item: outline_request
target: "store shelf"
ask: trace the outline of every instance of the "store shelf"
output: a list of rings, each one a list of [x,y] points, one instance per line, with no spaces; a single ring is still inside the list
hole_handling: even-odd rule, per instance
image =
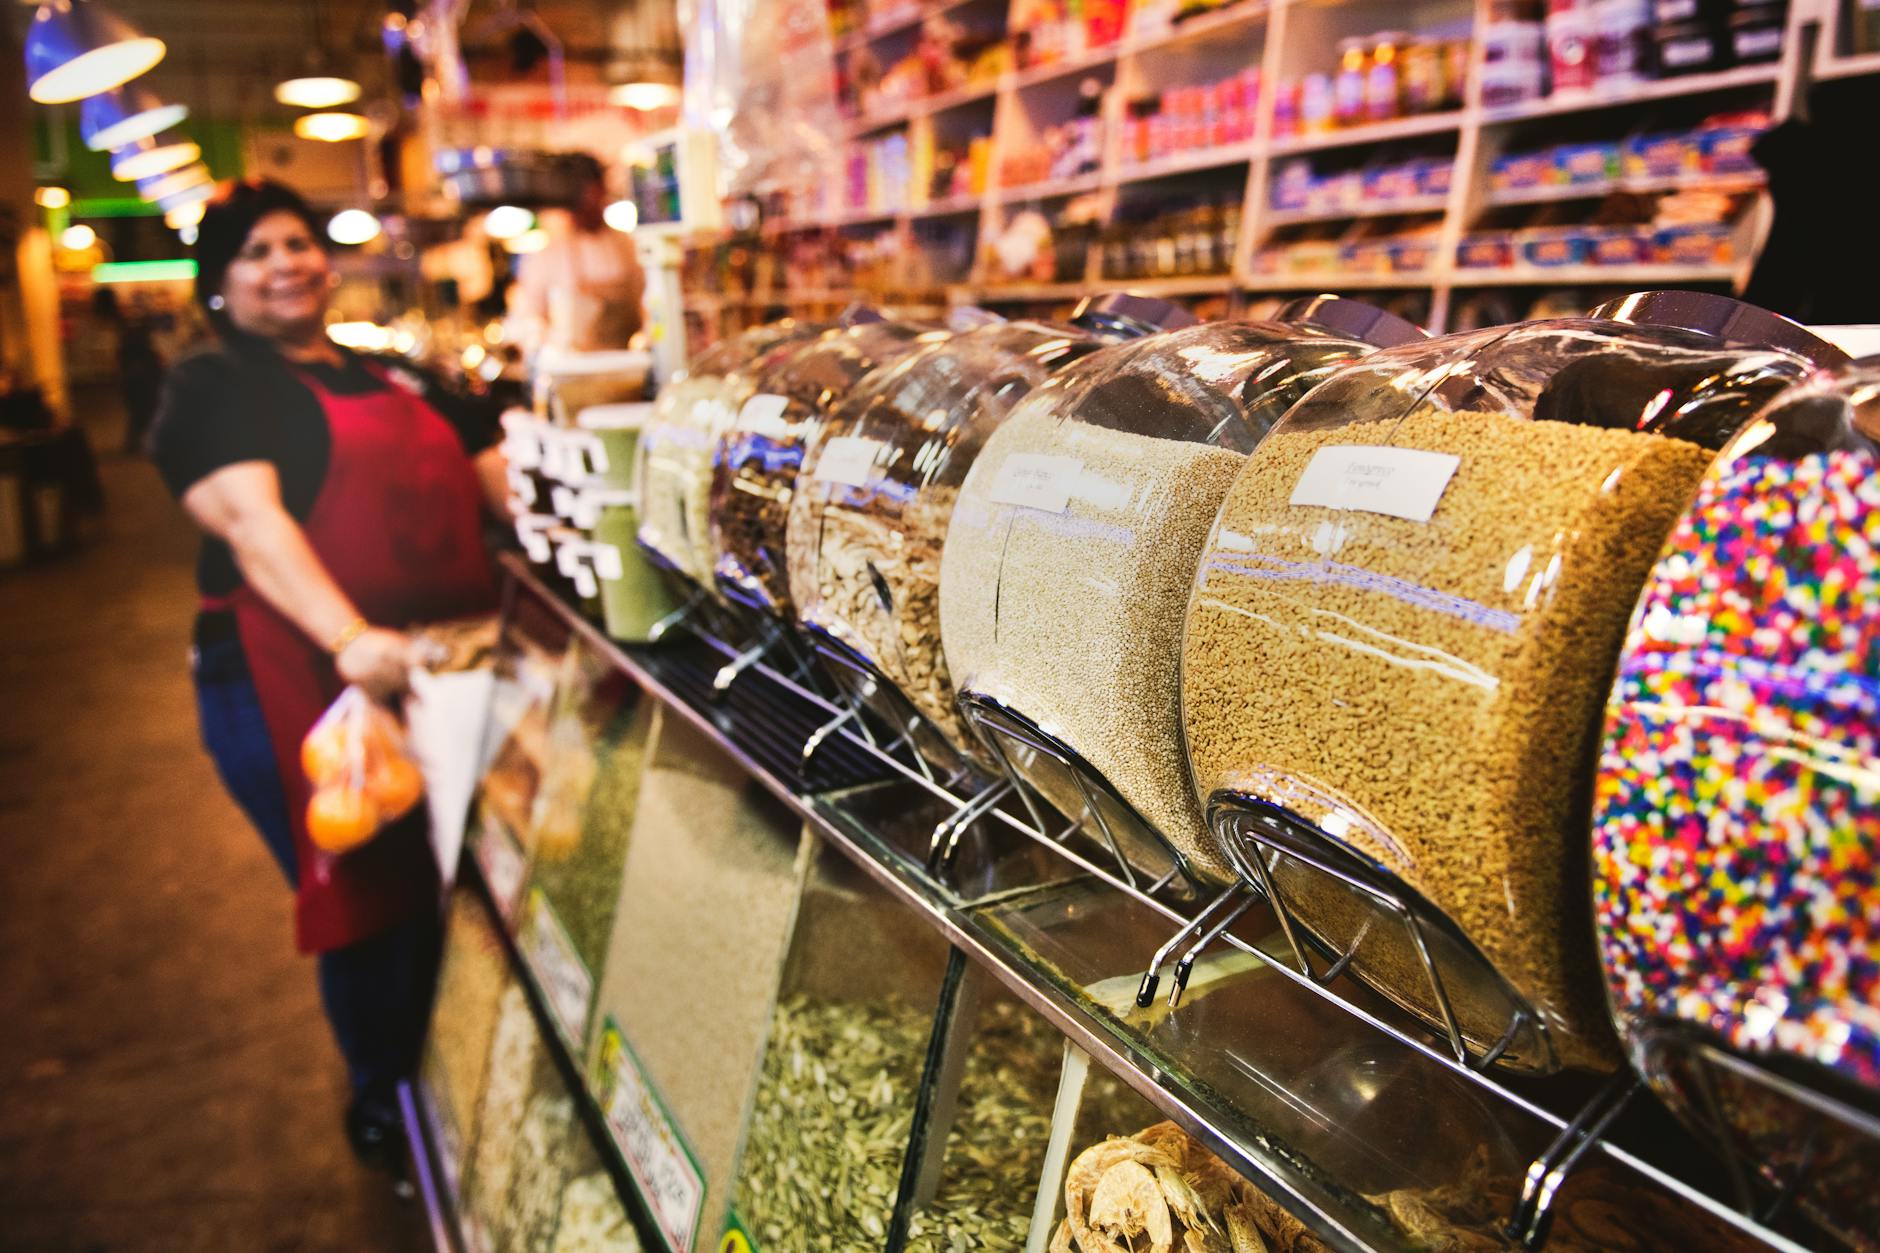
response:
[[[1262,219],[1263,224],[1270,227],[1420,214],[1444,213],[1448,205],[1448,196],[1407,198],[1395,201],[1376,202],[1337,210],[1306,210],[1288,211],[1270,210]]]
[[[983,205],[984,195],[976,192],[936,200],[909,212],[908,217],[915,220],[980,212]]]
[[[1067,197],[1097,190],[1106,184],[1100,172],[1070,178],[1046,180],[998,189],[997,198],[1002,203],[1009,203]]]
[[[1844,56],[1827,56],[1817,70],[1816,77],[1820,80],[1833,80],[1872,74],[1880,74],[1880,52]]]
[[[1484,125],[1500,125],[1530,120],[1727,91],[1775,83],[1781,74],[1780,64],[1746,66],[1713,73],[1682,76],[1650,81],[1627,89],[1552,97],[1481,111],[1480,122]]]
[[[1102,278],[1092,285],[1101,290],[1120,290],[1136,294],[1159,297],[1199,296],[1231,293],[1236,285],[1232,275],[1221,274],[1149,279]]]
[[[1375,1198],[1353,1193],[1315,1164],[1313,1146],[1416,1154],[1455,1118],[1483,1126],[1519,1162],[1532,1144],[1544,1147],[1537,1162],[1574,1141],[1568,1123],[1606,1098],[1612,1088],[1570,1077],[1523,1079],[1473,1071],[1354,1003],[1339,1010],[1302,975],[1261,959],[1276,935],[1264,902],[1227,936],[1233,968],[1258,975],[1214,1017],[1180,1019],[1134,1009],[1138,960],[1195,910],[1122,888],[1063,846],[1047,857],[1035,832],[1018,844],[1062,872],[1074,861],[1093,873],[1016,886],[996,881],[1001,868],[1032,863],[983,852],[987,883],[947,886],[924,872],[921,806],[946,793],[883,755],[835,717],[837,710],[760,663],[715,698],[711,677],[735,649],[682,630],[658,646],[621,648],[541,585],[517,557],[503,562],[522,594],[545,601],[602,656],[719,745],[735,763],[906,908],[910,922],[930,926],[1066,1037],[1279,1202],[1330,1248],[1350,1252],[1408,1248]],[[1648,1188],[1657,1218],[1700,1233],[1692,1247],[1759,1246],[1799,1253],[1799,1246],[1739,1216],[1717,1199],[1727,1186],[1720,1174],[1697,1172],[1703,1157],[1670,1122],[1645,1118],[1624,1125],[1665,1163],[1657,1165],[1603,1134],[1579,1147],[1588,1151],[1565,1183],[1571,1190],[1584,1172],[1615,1172],[1620,1190]],[[1360,1076],[1335,1074],[1339,1059],[1365,1058],[1414,1092],[1450,1094],[1434,1109],[1411,1106],[1405,1115],[1427,1128],[1428,1140],[1406,1125],[1402,1145],[1352,1145],[1352,1134],[1314,1103]],[[804,778],[803,738],[820,725],[818,765],[831,773],[821,784]],[[1264,1031],[1256,1021],[1280,1004],[1303,1013],[1286,1032]],[[855,783],[870,759],[901,771],[875,783]],[[1211,1022],[1239,1042],[1229,1053],[1196,1026]],[[992,811],[1016,832],[1023,821]]]
[[[853,139],[892,129],[907,124],[919,108],[921,101],[902,101],[890,107],[866,112],[847,121],[847,133]]]
[[[834,40],[833,47],[837,53],[845,53],[868,44],[918,27],[930,17],[942,14],[972,2],[972,0],[938,0],[938,2],[926,4],[907,14],[850,32]]]
[[[1239,0],[1235,4],[1221,11],[1172,24],[1169,28],[1138,37],[1126,39],[1123,46],[1124,55],[1139,55],[1159,49],[1220,35],[1266,20],[1269,14],[1267,5],[1259,0]]]
[[[1078,282],[1059,283],[1010,283],[954,289],[969,302],[990,303],[1018,303],[1077,300],[1090,293],[1090,284]]]
[[[989,102],[996,97],[999,87],[996,81],[968,84],[950,91],[929,96],[916,103],[911,112],[913,116],[932,116],[985,101]]]
[[[1457,131],[1467,116],[1461,109],[1446,112],[1417,115],[1383,123],[1376,123],[1318,134],[1289,136],[1272,142],[1268,152],[1274,157],[1353,146],[1386,143],[1398,140]]]
[[[1257,154],[1258,146],[1250,142],[1199,148],[1151,161],[1121,165],[1114,181],[1120,185],[1140,182],[1195,172],[1247,164]]]
[[[1426,289],[1436,285],[1437,277],[1433,271],[1397,273],[1377,273],[1365,272],[1288,275],[1255,275],[1240,285],[1248,293],[1299,291],[1340,292],[1373,290]]]
[[[1767,182],[1760,174],[1725,175],[1695,174],[1654,178],[1620,179],[1596,183],[1562,184],[1489,192],[1484,201],[1485,208],[1599,198],[1617,194],[1652,194],[1682,191],[1738,192],[1761,189]]]
[[[1451,275],[1451,286],[1459,288],[1502,286],[1586,286],[1676,287],[1682,285],[1714,285],[1734,282],[1737,272],[1735,267],[1647,265],[1643,266],[1572,266],[1550,267],[1519,266],[1503,269],[1481,268],[1458,268]]]
[[[1005,77],[1000,84],[1001,89],[1024,90],[1068,76],[1113,65],[1121,54],[1122,46],[1119,41],[1087,52],[1081,56],[1019,71]]]

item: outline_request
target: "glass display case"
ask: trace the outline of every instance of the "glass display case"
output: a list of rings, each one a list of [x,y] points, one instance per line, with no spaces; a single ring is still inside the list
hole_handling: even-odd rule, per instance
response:
[[[621,920],[597,973],[596,1013],[587,1053],[587,1073],[635,1174],[660,1183],[648,1189],[655,1218],[672,1247],[709,1253],[716,1247],[744,1113],[758,1063],[799,886],[801,825],[683,717],[668,714],[659,719],[638,784],[625,860],[609,883],[609,898]]]
[[[635,479],[639,510],[638,541],[659,563],[702,587],[712,586],[712,558],[707,524],[713,450],[719,437],[730,425],[755,384],[746,368],[782,343],[812,340],[827,327],[788,319],[748,330],[703,352],[684,374],[663,388],[636,450]]]
[[[501,993],[477,1124],[478,1129],[459,1205],[459,1217],[468,1253],[498,1253],[502,1250],[549,1248],[560,1209],[566,1147],[571,1131],[578,1131],[574,1101],[541,1034],[524,989],[518,982]]]
[[[1380,344],[1422,337],[1406,323],[1358,302],[1322,298],[1292,305],[1273,321],[1216,323],[1158,335],[1091,354],[1034,389],[990,436],[962,482],[941,560],[939,602],[944,653],[965,713],[1013,775],[1072,821],[1091,811],[1124,871],[1162,882],[1183,868],[1198,878],[1231,879],[1231,867],[1208,845],[1181,754],[1175,675],[1181,608],[1199,550],[1226,486],[1273,422],[1316,382]]]
[[[1285,907],[1303,968],[1314,945],[1432,1025],[1467,1055],[1522,1069],[1609,1068],[1618,1060],[1600,996],[1582,875],[1593,741],[1625,622],[1660,545],[1715,452],[1775,392],[1836,352],[1791,323],[1726,299],[1679,293],[1632,296],[1587,316],[1463,334],[1380,352],[1341,371],[1292,409],[1232,482],[1198,568],[1182,637],[1181,695],[1189,761],[1222,858]]]
[[[1606,713],[1593,806],[1593,901],[1609,1002],[1631,1057],[1676,1108],[1852,1246],[1880,1228],[1871,1182],[1880,1161],[1880,975],[1873,948],[1880,921],[1880,585],[1880,361],[1870,360],[1787,390],[1725,446],[1666,542],[1630,622]]]
[[[793,614],[786,551],[787,520],[798,471],[805,452],[835,407],[871,372],[950,335],[945,330],[882,318],[870,310],[849,310],[840,325],[799,350],[793,346],[774,349],[751,368],[756,387],[714,449],[710,509],[713,573],[719,588],[732,602],[788,622]]]
[[[883,1248],[895,1216],[915,1124],[933,1023],[949,990],[949,947],[937,932],[908,926],[905,911],[892,895],[826,845],[811,844],[804,881],[739,1158],[732,1200],[733,1219],[759,1253],[805,1247],[814,1241],[834,1249]]]
[[[454,1199],[461,1198],[464,1169],[476,1136],[486,1070],[503,993],[514,983],[501,936],[496,931],[484,906],[468,891],[453,893],[446,913],[444,949],[420,1069],[430,1133],[447,1193]]]
[[[914,726],[919,750],[935,760],[982,753],[960,718],[941,645],[938,600],[940,556],[960,483],[991,433],[1022,397],[1051,374],[1109,343],[1193,320],[1173,305],[1140,297],[1112,296],[1086,301],[1067,325],[999,320],[929,346],[872,375],[833,415],[805,455],[789,514],[786,546],[792,597],[800,623],[842,676],[860,676],[848,685],[873,697],[884,681],[906,701],[881,700],[875,706],[891,727]]]

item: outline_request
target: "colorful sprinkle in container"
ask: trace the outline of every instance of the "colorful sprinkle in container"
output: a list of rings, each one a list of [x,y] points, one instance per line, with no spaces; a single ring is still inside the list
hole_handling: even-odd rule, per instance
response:
[[[1872,1178],[1880,1101],[1880,787],[1880,361],[1870,361],[1797,387],[1777,400],[1726,447],[1668,542],[1630,625],[1602,739],[1593,817],[1593,898],[1611,1008],[1635,1061],[1686,1117],[1730,1141],[1777,1184],[1789,1183],[1807,1143],[1843,1167],[1799,1179],[1803,1207],[1835,1230],[1875,1229],[1873,1189],[1828,1186],[1827,1179]],[[1837,1106],[1874,1125],[1860,1132],[1822,1111]]]

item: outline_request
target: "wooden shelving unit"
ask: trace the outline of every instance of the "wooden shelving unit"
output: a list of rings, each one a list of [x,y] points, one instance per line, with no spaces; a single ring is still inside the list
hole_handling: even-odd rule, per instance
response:
[[[1696,175],[1491,192],[1488,172],[1495,159],[1583,116],[1615,114],[1609,134],[1621,135],[1635,124],[1623,111],[1682,105],[1685,114],[1750,105],[1781,111],[1807,77],[1830,79],[1880,73],[1880,53],[1853,54],[1843,6],[1831,0],[1792,0],[1782,61],[1641,83],[1623,90],[1552,97],[1491,109],[1481,104],[1477,64],[1462,108],[1321,134],[1273,137],[1273,85],[1330,65],[1332,43],[1347,33],[1389,28],[1480,29],[1490,0],[1241,0],[1230,7],[1170,28],[1127,32],[1119,41],[1070,60],[1012,73],[850,124],[848,138],[856,141],[907,127],[911,145],[929,140],[936,126],[972,128],[971,108],[987,111],[979,131],[992,139],[990,184],[980,193],[940,200],[904,208],[818,214],[772,226],[781,230],[874,228],[899,232],[905,249],[917,248],[913,227],[937,230],[942,219],[973,232],[973,267],[944,287],[948,301],[996,304],[1062,302],[1104,286],[1171,294],[1246,297],[1305,290],[1408,290],[1428,292],[1430,326],[1445,326],[1452,292],[1492,287],[1697,285],[1724,288],[1745,280],[1769,213],[1764,200],[1748,208],[1736,260],[1729,266],[1588,266],[1487,270],[1456,267],[1455,247],[1488,210],[1700,188],[1759,193],[1762,181],[1754,176]],[[1217,199],[1241,201],[1239,228],[1231,274],[1144,281],[1105,278],[1095,245],[1081,279],[1047,283],[1002,283],[987,271],[986,254],[1012,214],[1043,202],[1048,212],[1076,197],[1094,197],[1100,223],[1116,221],[1119,205],[1153,202],[1165,182],[1176,195],[1207,187]],[[1140,162],[1125,158],[1120,126],[1126,101],[1168,87],[1206,80],[1232,65],[1260,67],[1263,85],[1251,140]],[[1437,266],[1415,273],[1263,275],[1252,266],[1255,253],[1278,229],[1403,216],[1438,217]],[[1456,163],[1449,194],[1332,210],[1294,211],[1272,208],[1269,191],[1275,164],[1301,158],[1339,163],[1452,153]],[[1092,75],[1105,85],[1101,167],[1089,175],[1007,187],[999,185],[1000,157],[1069,113],[1081,80]],[[835,41],[838,55],[915,29],[924,16],[989,0],[939,0],[920,12]],[[1803,67],[1804,26],[1819,24],[1813,64]],[[810,303],[785,291],[767,302],[772,305]]]

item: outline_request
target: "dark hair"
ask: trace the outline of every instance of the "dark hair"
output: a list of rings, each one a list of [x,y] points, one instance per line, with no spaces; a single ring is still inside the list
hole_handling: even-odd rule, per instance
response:
[[[199,226],[195,252],[198,269],[194,296],[218,331],[226,333],[230,326],[225,313],[211,306],[211,299],[220,292],[228,269],[258,222],[276,212],[289,212],[301,220],[318,243],[325,246],[319,217],[301,196],[283,184],[266,179],[234,180],[222,185],[207,204]]]

